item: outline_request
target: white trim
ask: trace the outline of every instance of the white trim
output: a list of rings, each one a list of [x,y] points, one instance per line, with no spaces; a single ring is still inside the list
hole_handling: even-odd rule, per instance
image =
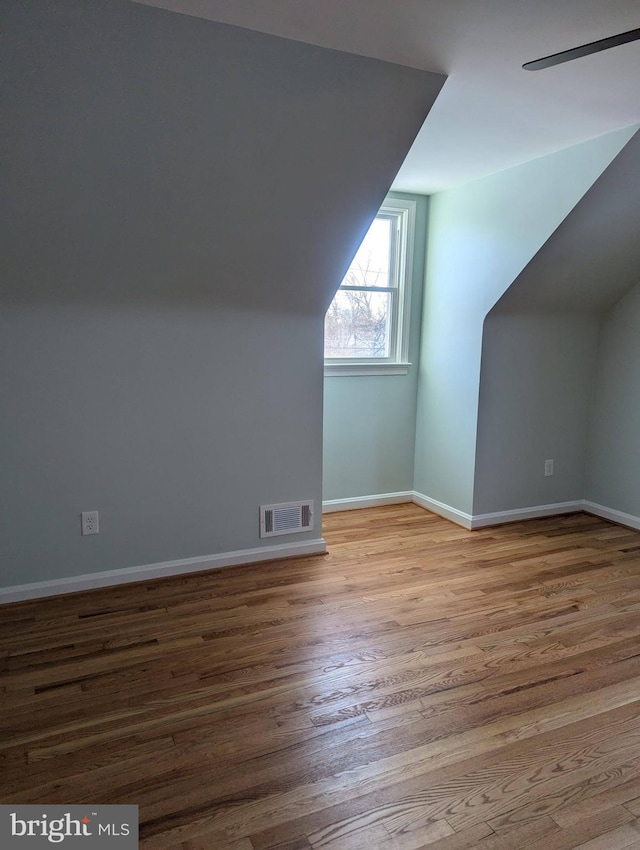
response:
[[[401,239],[402,243],[397,261],[398,281],[402,280],[402,286],[398,285],[398,315],[395,319],[396,323],[396,339],[399,344],[396,349],[396,356],[401,363],[407,363],[409,356],[411,305],[413,283],[414,261],[414,253],[417,201],[412,199],[386,198],[383,207],[400,215],[401,225]]]
[[[299,557],[327,553],[326,541],[322,538],[298,543],[290,543],[152,564],[33,583],[11,587],[0,588],[0,605],[8,603],[160,578],[222,568],[229,566],[256,563],[282,558]],[[640,531],[640,517],[629,514],[584,500],[552,504],[472,516],[415,491],[403,491],[373,496],[323,501],[323,513],[386,505],[412,502],[469,530],[495,525],[553,515],[583,511]]]
[[[583,503],[583,509],[587,512],[622,525],[638,530],[640,530],[640,517],[635,516],[630,514],[613,509],[585,500]]]
[[[394,286],[381,287],[380,291],[392,292],[391,327],[389,331],[389,337],[392,344],[386,364],[374,363],[375,358],[362,358],[359,364],[357,359],[325,358],[325,377],[347,376],[408,374],[410,334],[411,305],[414,271],[414,245],[418,202],[414,199],[391,197],[387,196],[383,202],[372,222],[379,216],[394,219],[395,237],[392,241],[392,254]],[[369,287],[347,286],[343,289],[369,289]],[[370,367],[365,370],[361,369],[363,365]],[[394,372],[393,366],[400,368]]]
[[[467,529],[471,531],[472,525],[472,518],[470,514],[461,511],[418,492],[414,490],[413,497],[414,503]]]
[[[229,566],[255,563],[283,558],[288,558],[327,553],[326,542],[323,537],[298,543],[289,543],[235,551],[218,554],[157,563],[51,580],[10,587],[0,588],[0,604],[58,595],[93,589],[221,568]]]
[[[323,513],[328,513],[367,508],[387,505],[413,502],[413,491],[402,491],[399,492],[360,497],[348,498],[323,501],[322,505]]]
[[[470,530],[491,526],[532,519],[584,511],[627,527],[640,530],[640,518],[633,515],[599,505],[586,500],[577,500],[483,514],[470,515],[420,493],[414,492],[414,502],[425,509],[444,517]]]
[[[407,362],[399,363],[364,363],[360,364],[352,363],[341,363],[330,361],[325,361],[324,372],[325,377],[380,376],[403,375],[408,374],[409,368],[412,364]]]
[[[579,512],[585,510],[585,503],[581,500],[567,502],[535,506],[498,512],[474,515],[471,520],[471,529],[479,528],[536,518],[551,516],[568,513]]]

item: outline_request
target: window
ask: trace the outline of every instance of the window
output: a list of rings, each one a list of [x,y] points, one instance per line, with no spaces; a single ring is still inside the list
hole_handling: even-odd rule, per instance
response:
[[[408,367],[408,341],[410,297],[415,209],[415,202],[388,198],[376,216],[362,242],[325,316],[325,375],[384,374],[406,374]]]

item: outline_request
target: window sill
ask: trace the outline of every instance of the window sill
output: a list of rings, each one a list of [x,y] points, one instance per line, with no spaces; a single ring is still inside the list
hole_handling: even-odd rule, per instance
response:
[[[324,377],[380,376],[403,375],[408,374],[411,363],[332,363],[325,362],[324,369]]]

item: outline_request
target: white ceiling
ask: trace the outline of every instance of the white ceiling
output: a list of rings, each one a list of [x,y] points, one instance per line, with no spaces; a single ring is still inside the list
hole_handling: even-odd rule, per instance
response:
[[[640,41],[537,72],[522,71],[522,63],[640,26],[640,0],[136,0],[152,5],[301,41],[450,75],[395,181],[394,188],[427,193],[457,185],[640,121]]]

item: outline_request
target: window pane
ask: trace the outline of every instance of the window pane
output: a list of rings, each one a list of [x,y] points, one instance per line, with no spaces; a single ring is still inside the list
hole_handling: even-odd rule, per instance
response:
[[[333,300],[325,317],[325,357],[342,357],[353,358],[390,356],[390,346],[391,292],[352,291],[339,290]]]
[[[392,221],[388,218],[379,217],[374,220],[358,250],[342,283],[343,285],[369,287],[386,287],[393,285],[390,281],[391,244],[392,234]]]

